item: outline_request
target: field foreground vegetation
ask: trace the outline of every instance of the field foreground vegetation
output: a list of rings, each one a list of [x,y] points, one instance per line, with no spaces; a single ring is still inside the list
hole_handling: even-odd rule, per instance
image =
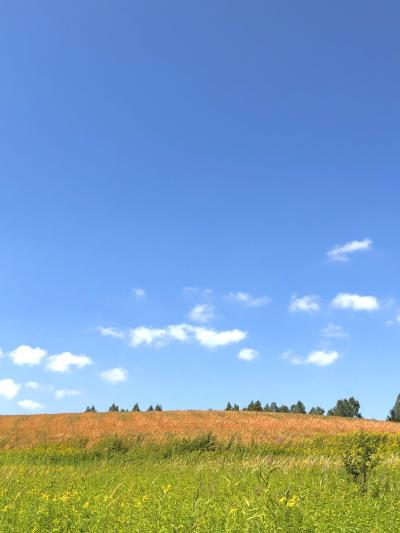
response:
[[[51,415],[0,418],[1,445],[0,458],[0,531],[35,532],[176,532],[180,531],[219,532],[397,532],[400,521],[400,434],[398,424],[371,421],[275,414],[203,412],[163,413],[125,413],[74,415]]]

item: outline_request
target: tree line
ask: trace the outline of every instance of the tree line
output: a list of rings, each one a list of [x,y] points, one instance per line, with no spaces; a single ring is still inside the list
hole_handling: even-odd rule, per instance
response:
[[[276,402],[268,403],[263,406],[259,400],[249,402],[248,407],[243,407],[242,411],[272,412],[279,413],[307,414],[305,406],[301,401],[291,405],[290,407],[285,404],[278,406]],[[327,416],[336,416],[352,418],[362,418],[360,411],[360,403],[353,397],[349,397],[351,398],[338,400],[335,406],[327,412]],[[311,408],[308,412],[308,414],[321,416],[325,414],[325,410],[318,406]],[[239,405],[228,402],[225,409],[227,411],[239,411],[240,409]],[[398,416],[400,422],[400,394],[398,400]]]
[[[241,409],[237,403],[232,404],[228,402],[225,408],[226,411],[250,411],[280,413],[307,414],[307,413],[304,403],[300,401],[290,406],[283,404],[278,406],[276,402],[267,403],[263,406],[259,400],[252,401],[246,406]],[[337,401],[335,406],[327,411],[326,416],[335,416],[351,418],[362,418],[360,411],[360,403],[353,396],[347,399],[342,399]],[[400,422],[400,394],[399,394],[392,409],[390,411],[386,421]],[[108,409],[108,412],[141,412],[139,404],[135,403],[132,409],[127,409],[121,408],[113,402]],[[311,407],[308,414],[321,416],[325,415],[325,411],[321,406]],[[151,404],[145,411],[150,412],[163,410],[161,404],[156,404],[154,408]],[[92,406],[87,406],[84,412],[98,412],[93,404]]]
[[[108,412],[141,412],[141,410],[138,403],[135,403],[132,409],[127,409],[121,408],[113,402],[108,409]],[[156,411],[161,411],[163,410],[161,405],[160,404],[156,404],[154,408],[151,404],[145,411],[149,412]],[[90,406],[87,406],[84,412],[86,413],[93,412],[97,412],[97,410],[94,405]]]

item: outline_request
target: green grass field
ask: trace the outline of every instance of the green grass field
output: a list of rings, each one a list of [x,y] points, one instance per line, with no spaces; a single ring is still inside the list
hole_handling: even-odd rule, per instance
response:
[[[350,446],[352,437],[318,439],[283,447],[273,446],[222,444],[209,436],[160,444],[126,442],[117,438],[107,439],[89,450],[83,442],[67,445],[55,445],[27,450],[3,450],[0,454],[0,532],[168,532],[181,531],[222,532],[394,532],[400,529],[400,481],[399,440],[397,436],[380,436],[380,463],[370,476],[365,492],[347,476],[340,455]]]

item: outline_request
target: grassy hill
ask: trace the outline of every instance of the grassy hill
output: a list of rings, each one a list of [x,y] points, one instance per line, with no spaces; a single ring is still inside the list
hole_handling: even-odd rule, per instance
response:
[[[2,446],[6,448],[27,448],[52,443],[63,443],[72,441],[85,440],[89,446],[108,436],[117,435],[123,438],[138,439],[154,442],[162,442],[172,439],[193,438],[201,434],[212,433],[222,443],[233,439],[244,444],[260,444],[267,443],[279,445],[307,439],[343,435],[361,430],[376,433],[400,434],[400,424],[371,420],[275,413],[208,411],[165,411],[160,412],[96,413],[6,416],[0,416],[0,437]]]

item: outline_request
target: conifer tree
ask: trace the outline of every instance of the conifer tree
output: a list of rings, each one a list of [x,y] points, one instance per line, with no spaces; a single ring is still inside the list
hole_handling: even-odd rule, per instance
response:
[[[276,403],[277,402],[272,402],[270,405],[270,411],[273,412],[278,412],[278,407]]]
[[[225,409],[227,411],[232,411],[232,406],[230,402],[228,400],[228,402]]]
[[[296,414],[305,414],[306,412],[304,404],[300,401],[296,402],[298,403],[292,405],[290,409],[290,412]]]
[[[256,411],[262,411],[263,409],[262,410],[262,405],[260,401],[258,400],[254,402],[253,410]]]
[[[160,411],[158,412],[162,411],[162,406],[160,404],[156,404],[155,409],[155,411]]]
[[[325,411],[324,409],[318,406],[316,407],[312,407],[309,412],[310,415],[324,415]]]
[[[137,403],[135,403],[132,409],[133,412],[140,412],[139,404]]]
[[[289,409],[287,405],[283,404],[279,407],[278,408],[278,412],[285,413],[289,413]]]
[[[400,394],[399,394],[393,407],[390,411],[389,415],[387,418],[388,421],[396,422],[400,422]]]
[[[335,407],[329,410],[327,414],[329,416],[338,416],[352,418],[363,418],[359,411],[360,407],[360,404],[353,396],[347,399],[338,400]]]

